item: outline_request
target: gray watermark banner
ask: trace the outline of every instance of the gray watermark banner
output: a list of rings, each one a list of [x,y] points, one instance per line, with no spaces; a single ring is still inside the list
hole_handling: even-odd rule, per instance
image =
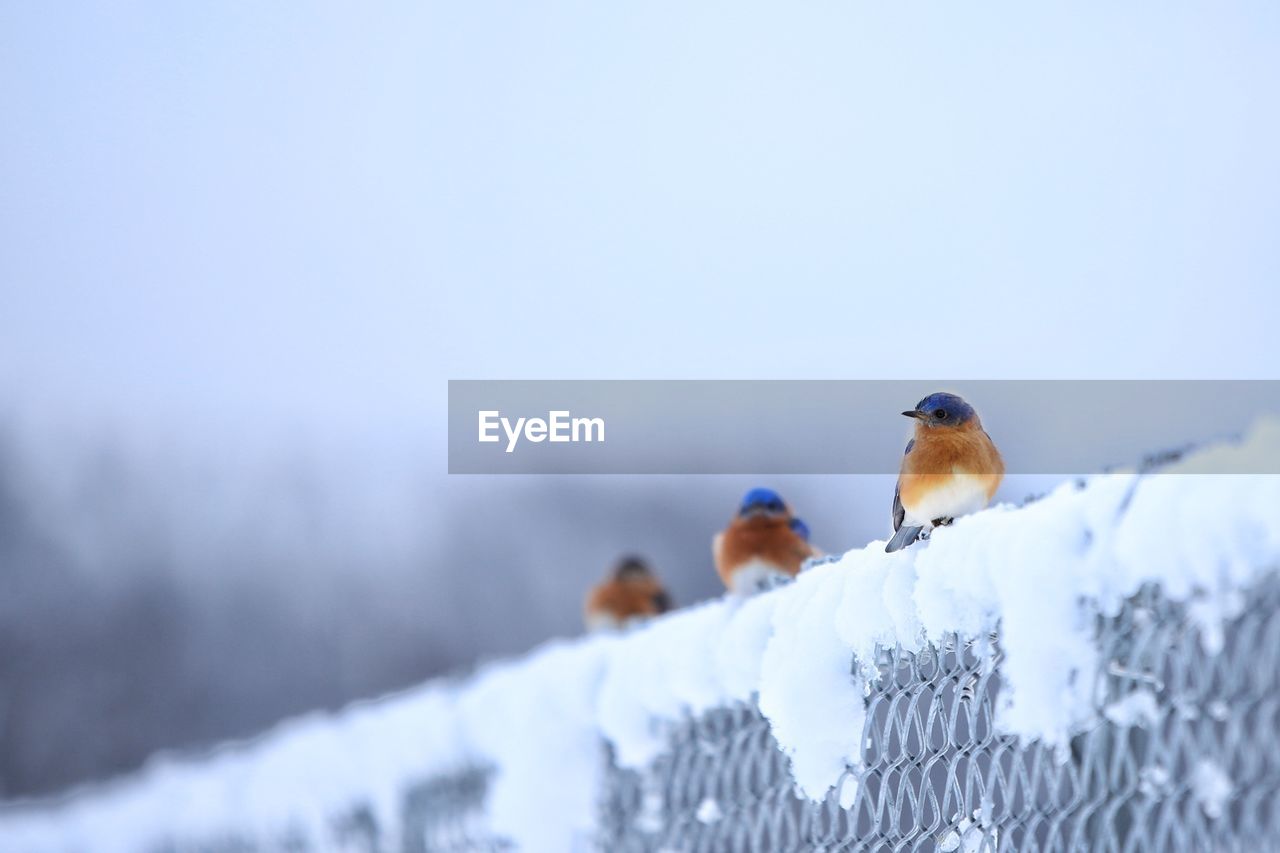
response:
[[[448,388],[448,465],[450,474],[895,474],[915,422],[901,416],[934,391],[959,394],[971,405],[1002,454],[1009,474],[1081,475],[1140,464],[1154,455],[1241,436],[1263,417],[1280,417],[1280,381],[1220,380],[1157,381],[1011,380],[922,381],[904,380],[729,381],[725,380],[450,380]],[[1225,457],[1220,469],[1200,467],[1198,473],[1280,474],[1280,457],[1273,452],[1252,454],[1246,463]]]

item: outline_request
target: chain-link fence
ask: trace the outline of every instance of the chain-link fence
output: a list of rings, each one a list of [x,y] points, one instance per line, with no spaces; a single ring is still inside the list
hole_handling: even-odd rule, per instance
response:
[[[404,853],[463,853],[511,850],[514,845],[490,832],[486,822],[485,801],[492,770],[474,768],[456,774],[431,780],[410,790],[404,800]]]
[[[798,795],[786,761],[759,712],[749,705],[713,710],[676,728],[667,752],[642,772],[618,768],[608,757],[600,803],[599,848],[608,851],[792,851],[806,850],[1073,851],[1280,851],[1280,580],[1274,576],[1253,589],[1242,612],[1227,624],[1220,653],[1210,654],[1186,609],[1147,587],[1115,617],[1098,620],[1098,643],[1103,662],[1095,689],[1096,705],[1110,718],[1057,752],[997,733],[993,725],[1002,659],[998,638],[956,643],[916,654],[893,648],[879,651],[880,681],[868,697],[862,766],[850,768],[822,804]],[[422,785],[406,802],[406,848],[415,851],[496,849],[504,845],[484,832],[484,773]]]
[[[998,643],[946,643],[941,650],[913,654],[890,648],[879,653],[880,684],[869,695],[862,767],[848,769],[839,786],[819,805],[800,798],[765,721],[750,706],[719,710],[689,722],[674,736],[670,752],[641,773],[612,768],[603,804],[601,847],[608,850],[752,851],[821,850],[1065,851],[1280,850],[1280,581],[1273,579],[1256,588],[1244,612],[1228,625],[1221,654],[1208,654],[1185,609],[1146,588],[1116,618],[1099,621],[1099,646],[1105,665],[1096,688],[1097,705],[1127,710],[1074,740],[1062,754],[995,733],[993,722],[1001,659]]]

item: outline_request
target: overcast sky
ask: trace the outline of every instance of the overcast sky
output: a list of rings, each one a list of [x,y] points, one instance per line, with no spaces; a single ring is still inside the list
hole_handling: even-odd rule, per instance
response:
[[[1280,10],[1270,3],[974,4],[818,3],[798,10],[753,3],[323,4],[152,4],[4,4],[0,12],[0,184],[0,392],[7,403],[135,424],[245,429],[284,424],[354,435],[382,429],[412,435],[438,426],[447,377],[1272,377],[1279,266],[1280,163]]]

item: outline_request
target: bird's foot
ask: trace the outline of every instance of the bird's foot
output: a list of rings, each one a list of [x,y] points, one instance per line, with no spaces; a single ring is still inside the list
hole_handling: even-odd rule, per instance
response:
[[[932,523],[933,527],[942,527],[951,525],[954,521],[954,517],[941,517],[933,520]]]

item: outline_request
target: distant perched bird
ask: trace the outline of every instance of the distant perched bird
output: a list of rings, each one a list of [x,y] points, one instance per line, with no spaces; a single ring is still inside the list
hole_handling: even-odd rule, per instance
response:
[[[746,494],[737,513],[724,531],[716,535],[713,541],[713,554],[718,574],[728,589],[736,594],[749,594],[767,586],[774,581],[795,576],[805,560],[814,555],[814,549],[808,543],[808,529],[804,522],[794,517],[781,497],[770,489],[756,488]]]
[[[585,602],[585,621],[588,631],[616,630],[668,611],[672,608],[672,600],[647,563],[639,557],[629,556],[621,559],[607,579],[591,589]]]
[[[915,409],[901,413],[916,420],[914,437],[908,444],[902,462],[893,504],[893,523],[895,534],[886,546],[886,552],[894,552],[916,541],[923,531],[951,523],[955,517],[985,508],[995,494],[1004,474],[1004,463],[993,442],[985,431],[975,410],[959,396],[947,393],[935,393],[921,400]]]
[[[821,557],[825,556],[824,552],[810,541],[811,534],[808,525],[801,519],[797,517],[793,517],[790,523],[791,529],[805,542],[810,545],[810,557]]]

